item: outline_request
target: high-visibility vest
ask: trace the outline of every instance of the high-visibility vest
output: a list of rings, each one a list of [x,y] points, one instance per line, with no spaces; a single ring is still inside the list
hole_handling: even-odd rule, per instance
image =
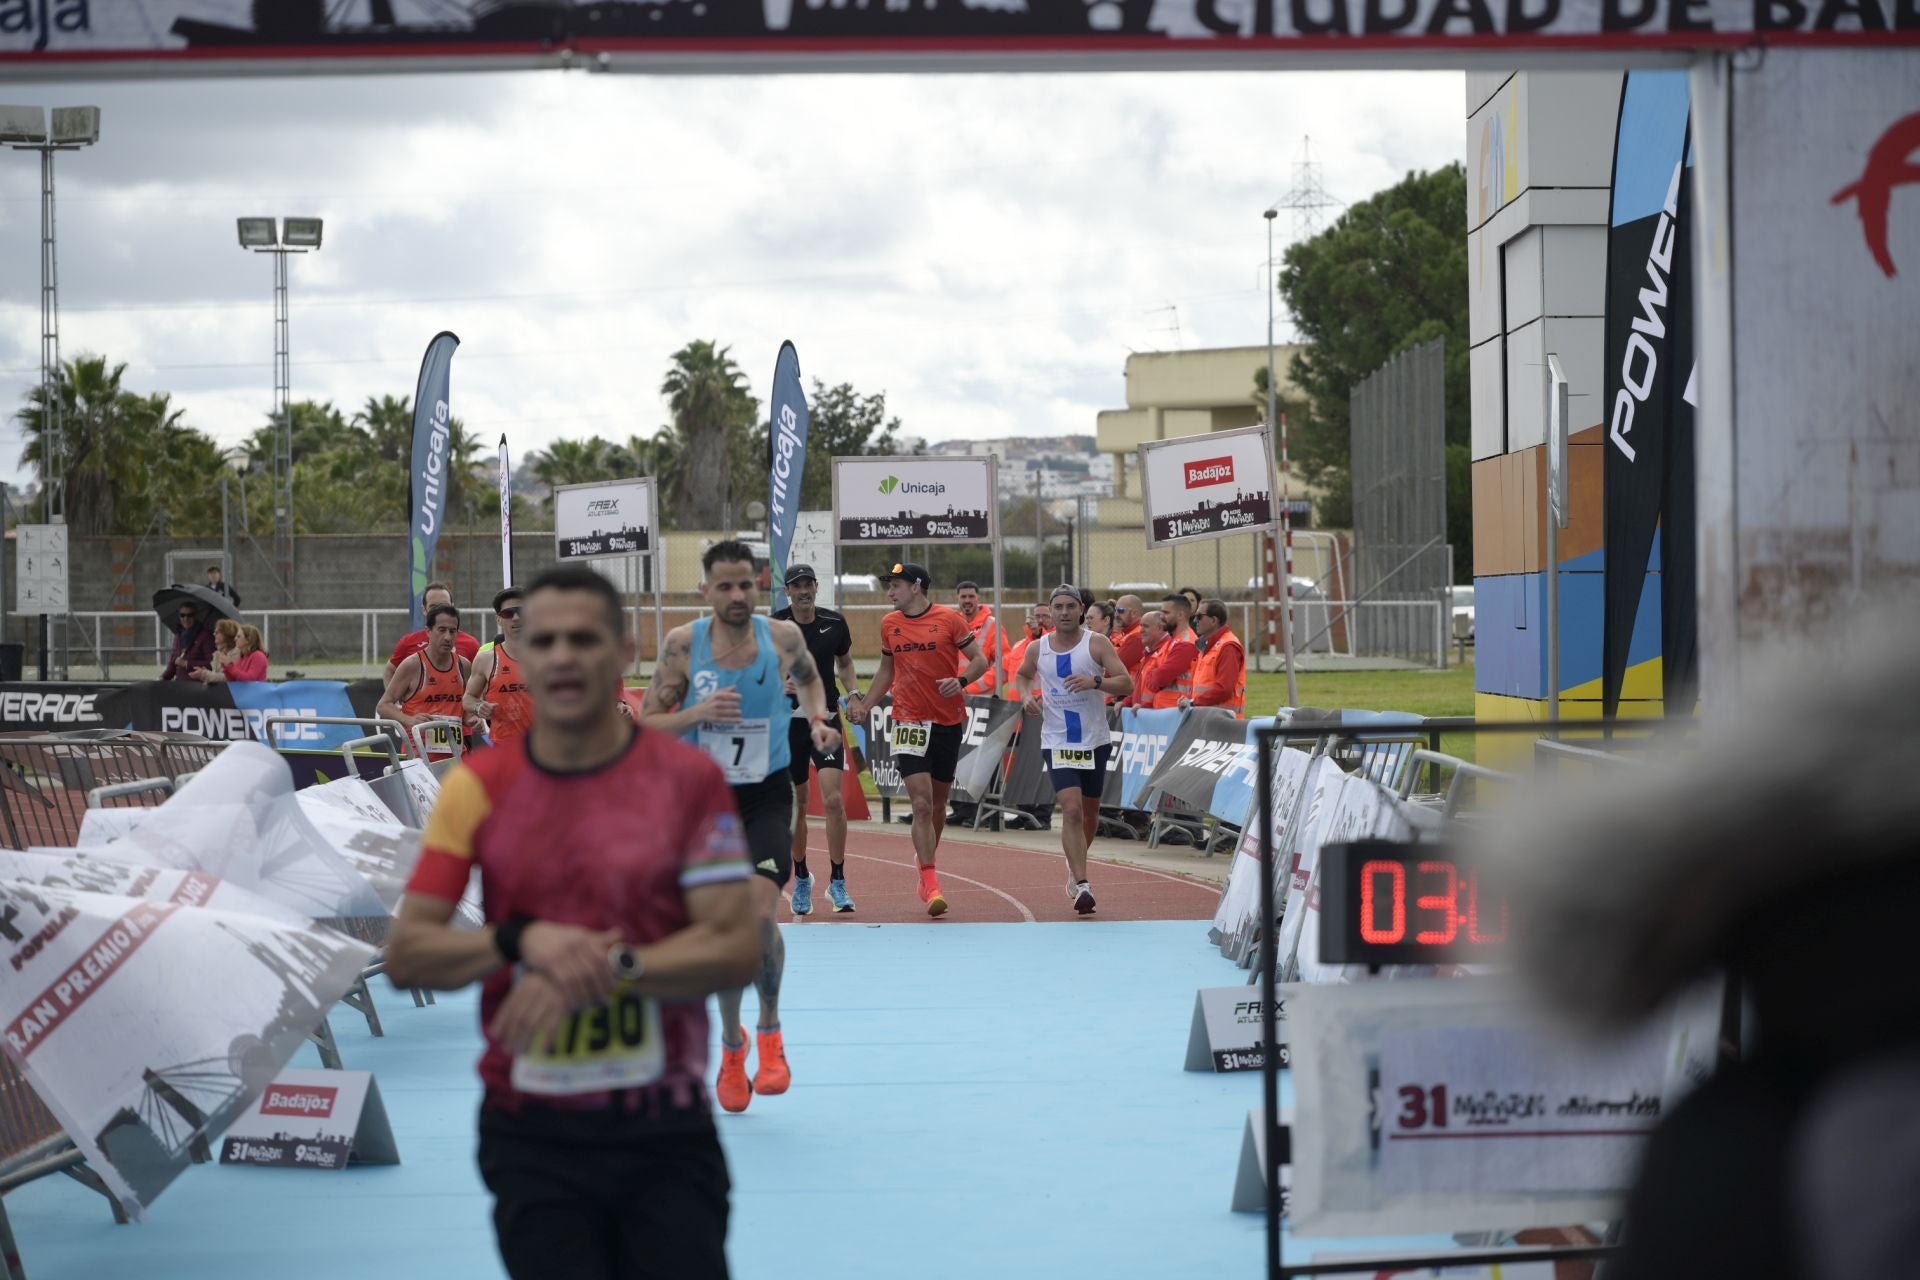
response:
[[[1220,701],[1209,701],[1208,705],[1220,706],[1238,712],[1244,710],[1246,695],[1246,668],[1244,647],[1241,641],[1223,624],[1211,637],[1194,665],[1192,685],[1196,699],[1212,699],[1220,690],[1218,670],[1221,655],[1228,649],[1239,650],[1241,660],[1235,688],[1226,691],[1226,697]]]
[[[965,690],[969,694],[992,694],[999,684],[999,637],[1001,632],[990,609],[982,606],[974,618],[968,621],[969,630],[988,659],[987,667],[979,678]],[[963,674],[969,661],[963,657],[958,670]]]
[[[1188,661],[1184,669],[1154,695],[1152,705],[1155,709],[1178,708],[1181,697],[1191,697],[1193,689],[1194,665],[1192,661]],[[1175,647],[1180,638],[1192,643],[1192,636],[1177,637],[1170,637],[1164,642],[1160,651],[1148,664],[1148,668],[1169,666],[1173,660]]]

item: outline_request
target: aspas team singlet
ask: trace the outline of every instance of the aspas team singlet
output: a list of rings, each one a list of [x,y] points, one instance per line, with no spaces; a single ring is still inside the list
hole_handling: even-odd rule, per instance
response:
[[[503,645],[494,644],[494,667],[484,697],[496,707],[489,723],[489,735],[495,745],[523,736],[532,725],[533,713],[530,695],[519,663],[511,657]]]
[[[420,662],[422,675],[419,687],[401,704],[401,710],[409,716],[447,717],[464,723],[463,698],[466,684],[459,656],[454,655],[448,668],[443,670],[435,666],[424,649],[416,655]],[[437,756],[451,754],[452,750],[449,740],[453,733],[451,727],[441,726],[425,733],[430,755]]]
[[[691,705],[700,703],[727,686],[738,690],[741,710],[737,722],[702,721],[686,737],[719,763],[731,786],[754,785],[788,768],[790,758],[787,723],[791,713],[785,696],[781,665],[769,620],[760,614],[752,617],[756,656],[754,662],[741,670],[720,669],[713,661],[711,616],[695,620],[689,665]]]

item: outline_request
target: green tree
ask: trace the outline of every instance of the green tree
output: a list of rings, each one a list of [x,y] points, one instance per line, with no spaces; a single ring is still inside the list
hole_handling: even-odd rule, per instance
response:
[[[66,481],[65,519],[77,536],[143,532],[158,510],[167,510],[170,528],[197,535],[210,501],[217,529],[219,453],[209,438],[182,423],[183,414],[165,393],[142,395],[124,387],[125,364],[110,365],[104,356],[85,354],[62,364],[53,390],[61,411],[61,471]],[[30,388],[16,417],[26,438],[21,461],[35,470],[44,495],[49,470],[42,387]],[[44,519],[43,505],[35,510],[33,519]]]
[[[547,450],[530,456],[526,465],[534,477],[548,487],[547,508],[551,513],[554,490],[561,486],[620,478],[632,473],[632,460],[626,450],[597,436],[580,439],[560,439],[553,442]]]
[[[730,355],[730,348],[705,340],[694,340],[677,352],[660,388],[671,413],[670,429],[683,460],[675,485],[662,493],[662,505],[673,514],[675,526],[684,529],[717,529],[723,525],[739,479],[740,436],[751,435],[757,416],[757,402],[748,389],[745,375]]]
[[[1458,478],[1470,473],[1470,413],[1465,178],[1463,165],[1417,173],[1349,209],[1327,231],[1288,248],[1277,286],[1307,347],[1292,359],[1290,378],[1307,396],[1306,412],[1290,420],[1293,458],[1304,478],[1328,491],[1322,506],[1323,523],[1340,526],[1351,522],[1348,402],[1350,390],[1395,354],[1438,337],[1445,339],[1445,407],[1448,490],[1448,538],[1454,544],[1457,573],[1472,575],[1470,486]]]
[[[815,378],[809,402],[810,420],[807,463],[799,509],[818,510],[831,506],[831,458],[838,456],[894,455],[901,452],[901,419],[888,416],[884,391],[862,396],[847,382],[829,388]]]

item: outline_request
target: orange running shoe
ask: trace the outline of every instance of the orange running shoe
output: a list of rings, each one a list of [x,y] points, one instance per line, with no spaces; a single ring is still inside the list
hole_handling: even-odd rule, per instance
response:
[[[927,906],[929,916],[937,918],[945,914],[948,909],[948,904],[941,891],[936,872],[930,867],[922,867],[919,897]]]
[[[752,1092],[769,1096],[783,1094],[791,1085],[791,1071],[784,1052],[783,1036],[780,1029],[776,1027],[771,1029],[757,1029],[758,1067],[752,1081]]]
[[[738,1047],[730,1047],[722,1043],[722,1062],[716,1085],[716,1097],[726,1111],[734,1113],[744,1112],[750,1104],[753,1088],[746,1072],[746,1060],[748,1048],[744,1026],[740,1031],[742,1039]]]

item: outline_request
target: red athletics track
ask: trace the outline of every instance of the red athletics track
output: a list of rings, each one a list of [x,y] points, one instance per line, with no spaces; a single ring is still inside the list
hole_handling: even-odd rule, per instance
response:
[[[826,891],[830,864],[820,823],[813,823],[807,861],[815,880],[814,911],[809,917],[795,917],[783,907],[779,922],[800,925],[1078,921],[1209,920],[1213,914],[1223,887],[1212,881],[1099,860],[1102,851],[1116,842],[1096,840],[1088,873],[1099,905],[1094,916],[1078,917],[1066,893],[1066,863],[1057,846],[1049,852],[970,841],[951,828],[941,843],[936,864],[950,911],[938,921],[929,919],[917,895],[918,878],[911,840],[904,826],[897,832],[850,828],[845,873],[858,910],[850,914],[834,913]]]

